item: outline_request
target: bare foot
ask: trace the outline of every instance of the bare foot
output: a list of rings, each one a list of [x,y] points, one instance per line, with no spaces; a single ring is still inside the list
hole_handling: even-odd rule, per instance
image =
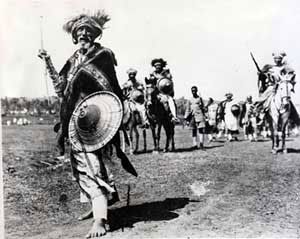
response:
[[[94,211],[90,210],[89,211],[78,217],[79,222],[80,221],[85,220],[91,218],[92,218],[93,214],[93,212]]]
[[[86,236],[86,238],[95,238],[103,236],[106,234],[105,221],[104,219],[95,219],[95,220],[90,231],[89,232]]]

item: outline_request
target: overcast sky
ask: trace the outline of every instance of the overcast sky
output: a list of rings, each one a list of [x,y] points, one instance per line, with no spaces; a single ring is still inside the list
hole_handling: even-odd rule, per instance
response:
[[[107,27],[100,42],[114,51],[118,61],[117,72],[119,82],[123,83],[126,79],[126,70],[130,67],[136,68],[138,72],[137,78],[141,81],[152,71],[150,64],[152,58],[161,57],[166,60],[174,78],[175,90],[175,97],[190,97],[190,89],[191,85],[197,85],[203,97],[212,97],[216,99],[222,99],[225,93],[229,91],[233,93],[236,99],[243,99],[250,94],[257,98],[257,80],[256,69],[248,53],[253,52],[260,66],[273,62],[271,55],[273,51],[283,51],[287,53],[289,63],[300,76],[300,52],[299,48],[300,36],[300,1],[252,0],[153,0],[149,1],[133,0],[61,1],[6,0],[1,2],[0,26],[1,32],[0,38],[1,96],[29,96],[34,97],[47,95],[44,73],[44,66],[37,56],[37,52],[41,45],[40,29],[42,24],[44,47],[52,57],[55,67],[59,71],[68,57],[76,50],[76,45],[72,44],[71,36],[62,31],[62,25],[71,17],[80,13],[84,10],[104,9],[111,17],[111,21],[107,23]],[[298,76],[295,101],[300,104],[300,81]],[[55,94],[49,78],[48,85],[50,95]],[[40,16],[44,17],[41,25]]]

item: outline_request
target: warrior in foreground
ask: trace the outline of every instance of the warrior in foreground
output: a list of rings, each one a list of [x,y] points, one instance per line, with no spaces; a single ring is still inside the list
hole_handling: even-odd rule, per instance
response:
[[[71,141],[71,157],[70,157],[73,174],[81,190],[81,202],[91,202],[94,221],[92,227],[86,237],[91,238],[106,235],[106,228],[108,201],[110,195],[112,200],[117,201],[118,197],[109,168],[112,164],[112,150],[114,146],[118,156],[123,160],[128,160],[120,150],[118,132],[122,118],[122,92],[117,79],[115,70],[116,60],[112,51],[95,42],[96,38],[102,35],[105,23],[111,19],[102,11],[98,11],[94,15],[82,14],[70,20],[64,25],[63,29],[72,36],[73,43],[78,44],[79,48],[67,61],[59,73],[55,69],[48,54],[45,50],[41,49],[39,55],[45,62],[50,78],[51,76],[55,91],[61,100],[60,125],[60,142],[67,138]],[[136,174],[132,168],[127,170],[134,174]],[[103,95],[95,92],[103,91]]]

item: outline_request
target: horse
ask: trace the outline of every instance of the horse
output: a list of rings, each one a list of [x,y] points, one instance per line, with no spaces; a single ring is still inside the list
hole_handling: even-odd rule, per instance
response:
[[[147,149],[146,132],[146,128],[147,128],[149,124],[146,113],[145,107],[143,102],[140,103],[133,100],[134,99],[128,99],[130,100],[125,100],[123,104],[124,108],[124,115],[122,123],[123,123],[124,128],[129,130],[129,140],[130,154],[134,154],[134,153],[138,152],[139,146],[139,136],[138,127],[139,125],[142,129],[144,142],[144,151],[145,153]],[[134,132],[136,137],[135,140],[135,149],[133,149],[133,133]],[[123,140],[123,151],[125,151],[125,143]],[[126,133],[125,130],[124,133]]]
[[[171,143],[171,151],[175,151],[175,144],[174,139],[175,129],[175,125],[172,121],[171,113],[168,102],[168,97],[160,93],[156,86],[146,86],[146,108],[147,116],[149,120],[151,130],[154,144],[154,152],[158,152],[160,148],[160,138],[161,128],[163,127],[165,131],[166,135],[166,142],[164,152],[168,152],[170,143]]]
[[[267,109],[266,119],[269,125],[271,133],[272,145],[272,153],[276,155],[279,150],[279,136],[281,133],[281,143],[282,141],[281,149],[283,153],[287,153],[286,144],[286,129],[290,115],[291,111],[291,92],[293,88],[292,80],[288,74],[281,76],[281,80],[275,84],[274,89],[274,94],[269,97],[271,97],[270,106],[268,110]]]

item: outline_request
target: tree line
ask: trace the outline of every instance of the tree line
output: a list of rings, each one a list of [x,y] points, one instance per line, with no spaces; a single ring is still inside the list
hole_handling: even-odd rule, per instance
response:
[[[3,115],[16,114],[16,115],[21,114],[27,114],[40,116],[44,114],[58,114],[60,105],[58,97],[53,96],[48,98],[44,97],[40,98],[15,97],[7,97],[1,98],[1,114]]]
[[[7,97],[1,98],[1,111],[2,115],[15,114],[28,114],[33,115],[40,116],[44,114],[58,114],[59,112],[60,103],[58,97],[52,96],[49,98],[44,97],[40,98],[15,97]],[[186,102],[187,100],[183,97],[175,99],[177,107],[177,113],[179,116],[183,116],[185,112],[186,106]]]

